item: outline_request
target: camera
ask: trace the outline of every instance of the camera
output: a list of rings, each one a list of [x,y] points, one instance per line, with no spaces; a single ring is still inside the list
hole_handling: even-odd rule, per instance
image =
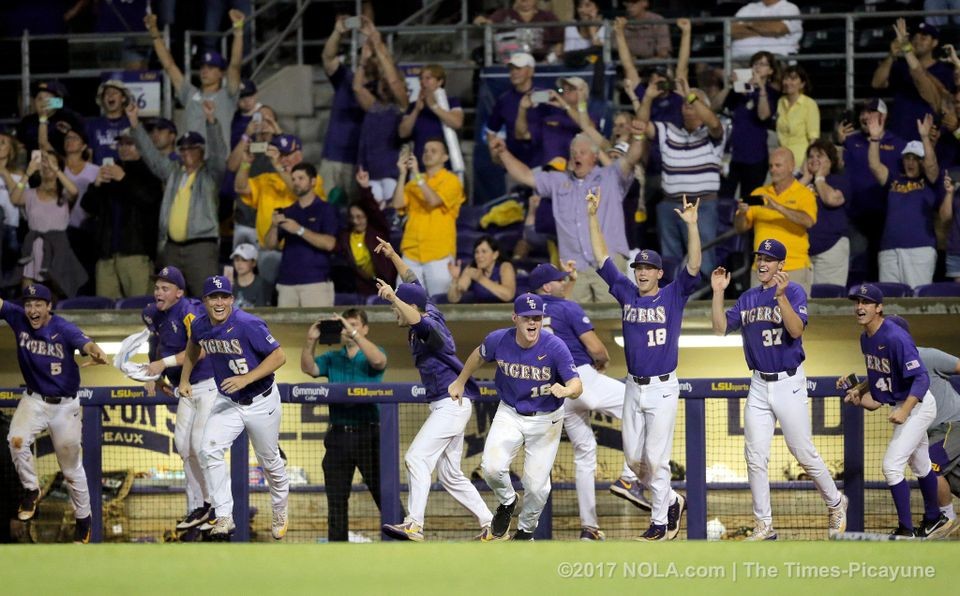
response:
[[[669,92],[674,90],[675,86],[674,82],[668,79],[657,81],[657,89],[661,91],[665,91]]]
[[[344,27],[349,30],[355,30],[361,28],[362,24],[360,17],[355,16],[351,16],[344,20]]]
[[[335,344],[340,343],[341,333],[343,329],[343,325],[341,321],[337,319],[323,319],[318,321],[318,325],[320,333],[319,343],[324,344]]]

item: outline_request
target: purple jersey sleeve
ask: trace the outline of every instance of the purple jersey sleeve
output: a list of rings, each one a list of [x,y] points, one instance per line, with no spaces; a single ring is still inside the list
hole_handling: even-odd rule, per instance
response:
[[[579,378],[579,374],[570,351],[563,342],[554,336],[547,335],[543,337],[546,340],[545,345],[549,350],[552,357],[552,364],[557,374],[564,384],[575,378]]]
[[[730,333],[738,330],[742,327],[741,319],[741,315],[743,295],[741,295],[732,307],[727,310],[725,314],[727,324],[726,333]]]
[[[785,290],[785,294],[794,311],[795,311],[806,327],[808,323],[807,295],[801,286],[791,281]]]
[[[250,317],[254,319],[250,325],[243,325],[244,335],[252,350],[261,361],[280,347],[279,343],[272,335],[265,322],[255,317]]]
[[[585,312],[579,304],[568,301],[565,305],[568,311],[568,319],[572,328],[577,337],[594,330],[594,326]]]
[[[597,270],[601,278],[608,284],[610,293],[621,305],[628,304],[638,293],[637,287],[617,268],[612,259],[607,258],[602,266]]]
[[[60,330],[69,347],[82,353],[83,347],[92,341],[84,332],[74,325],[56,316],[58,324],[57,326]]]
[[[480,356],[487,362],[493,362],[496,358],[497,347],[507,334],[516,331],[512,328],[501,329],[496,330],[487,335],[481,344],[480,349]]]

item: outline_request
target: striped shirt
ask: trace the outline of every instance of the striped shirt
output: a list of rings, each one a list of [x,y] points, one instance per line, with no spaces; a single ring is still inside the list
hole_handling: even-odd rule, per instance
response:
[[[720,185],[721,162],[727,134],[725,128],[722,138],[712,139],[705,124],[692,132],[671,123],[656,121],[657,139],[662,157],[662,186],[664,194],[671,199],[677,199],[684,194],[693,197],[718,192]]]

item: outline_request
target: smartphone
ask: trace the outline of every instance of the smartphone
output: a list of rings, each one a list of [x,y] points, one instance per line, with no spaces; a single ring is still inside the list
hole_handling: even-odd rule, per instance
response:
[[[665,91],[669,92],[674,90],[675,86],[674,82],[668,79],[657,81],[657,88],[661,91]]]
[[[344,19],[344,27],[349,30],[360,29],[362,25],[361,18],[357,16],[352,16]]]
[[[38,162],[42,161],[42,155],[43,155],[41,150],[33,150],[31,153],[31,161]]]
[[[852,373],[845,376],[838,380],[838,389],[843,391],[847,391],[852,388],[859,384],[859,379],[855,373]]]
[[[551,95],[550,91],[545,90],[533,91],[530,96],[531,102],[535,106],[541,104],[547,103],[551,100]]]
[[[750,195],[742,198],[743,202],[751,206],[762,206],[765,204],[764,197],[759,195]]]
[[[252,122],[259,123],[263,122],[263,116],[261,112],[257,111],[252,116]]]
[[[319,343],[324,344],[335,344],[340,343],[341,337],[341,332],[343,328],[341,321],[334,319],[325,319],[318,321],[320,333]]]
[[[59,97],[52,97],[47,100],[47,109],[62,109],[64,105],[63,98]]]
[[[255,142],[250,144],[250,152],[253,154],[262,154],[266,152],[268,146],[268,142]]]
[[[738,93],[744,93],[752,91],[753,86],[749,83],[753,77],[752,69],[748,68],[744,69],[733,69],[736,77],[736,81],[734,81],[734,91]]]
[[[115,162],[114,158],[110,157],[104,157],[102,161],[101,167],[102,166],[114,166]]]
[[[405,143],[401,146],[400,153],[400,158],[402,159],[407,157],[411,155],[412,151],[412,147],[410,143]]]
[[[841,123],[845,123],[851,125],[856,125],[857,121],[856,115],[855,111],[851,110],[845,110],[842,114],[840,119]]]

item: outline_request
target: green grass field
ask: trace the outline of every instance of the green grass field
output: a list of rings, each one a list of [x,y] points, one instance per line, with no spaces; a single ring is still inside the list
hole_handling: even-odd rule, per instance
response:
[[[650,594],[669,596],[699,592],[704,595],[717,593],[826,594],[864,592],[872,594],[914,594],[951,593],[960,579],[960,547],[953,543],[863,542],[792,542],[770,543],[716,542],[680,542],[653,544],[630,542],[587,543],[542,541],[535,543],[407,543],[290,545],[286,544],[49,545],[0,546],[0,590],[9,595],[48,594],[287,594],[344,592],[370,594],[512,594],[597,593],[615,590],[662,590]]]

